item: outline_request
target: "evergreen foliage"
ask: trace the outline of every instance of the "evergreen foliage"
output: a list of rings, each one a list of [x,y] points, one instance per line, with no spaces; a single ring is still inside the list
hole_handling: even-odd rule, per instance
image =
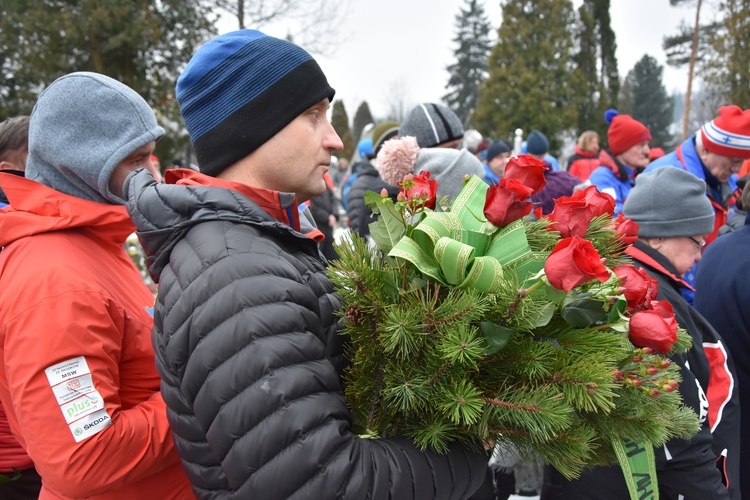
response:
[[[455,112],[467,129],[471,127],[471,116],[476,106],[479,85],[487,78],[487,60],[491,48],[490,35],[491,28],[483,7],[477,0],[467,0],[455,20],[455,34],[453,41],[456,45],[454,52],[456,62],[446,67],[450,75],[446,88],[447,92],[443,98],[444,102]]]
[[[584,89],[576,76],[574,60],[574,37],[575,13],[570,0],[503,1],[503,20],[498,32],[498,40],[491,52],[488,64],[489,76],[481,86],[473,123],[483,134],[493,137],[506,137],[518,127],[525,131],[540,130],[549,138],[552,152],[558,147],[557,134],[576,122],[577,107]]]
[[[15,0],[0,3],[0,30],[3,40],[0,48],[0,119],[13,115],[30,113],[37,96],[45,87],[58,77],[74,71],[93,71],[107,75],[133,88],[154,108],[159,122],[168,131],[166,139],[157,143],[156,155],[172,159],[177,150],[188,142],[174,95],[176,80],[197,47],[214,33],[213,22],[204,4],[197,0],[83,0],[68,1],[48,0],[42,1]]]
[[[404,190],[397,201],[369,192],[365,200],[380,216],[370,229],[377,248],[358,236],[336,246],[341,258],[329,267],[329,276],[342,300],[341,313],[349,341],[346,354],[351,363],[345,374],[345,394],[354,416],[354,432],[364,436],[407,435],[421,447],[444,452],[452,440],[475,444],[489,440],[508,443],[525,455],[536,452],[568,477],[576,477],[584,467],[615,462],[612,440],[630,440],[658,445],[673,437],[689,437],[699,429],[696,414],[682,406],[679,394],[672,389],[679,379],[679,369],[651,350],[634,348],[628,337],[628,312],[619,281],[613,273],[607,282],[589,281],[567,292],[553,288],[539,268],[560,238],[549,219],[515,221],[500,231],[482,218],[481,209],[487,185],[474,176],[445,213],[417,207]],[[625,245],[613,228],[611,213],[592,218],[586,236],[609,267],[626,262]],[[477,269],[466,257],[480,259],[493,255],[503,271],[489,272],[492,284],[460,274],[454,263]],[[679,352],[689,349],[691,337],[681,330],[672,350]],[[479,272],[487,271],[490,261],[482,259]],[[518,254],[519,244],[528,246],[528,254]]]
[[[750,107],[750,0],[724,0],[721,5],[721,12],[725,15],[721,28],[711,41],[711,45],[716,57],[707,61],[704,77],[710,92],[717,96],[721,102],[735,104],[744,109]]]
[[[342,151],[334,153],[336,157],[348,159],[352,157],[356,145],[354,143],[349,125],[349,119],[343,101],[337,100],[333,102],[331,119],[331,123],[334,129],[342,140],[344,147]]]
[[[652,56],[644,55],[629,73],[627,79],[632,95],[633,103],[632,116],[650,128],[652,136],[651,144],[668,150],[672,147],[673,137],[669,129],[672,122],[673,104],[672,100],[667,93],[662,81],[663,68]]]
[[[374,123],[374,121],[367,102],[363,101],[356,110],[352,125],[352,136],[356,146],[362,138],[362,133],[365,127],[369,124]]]

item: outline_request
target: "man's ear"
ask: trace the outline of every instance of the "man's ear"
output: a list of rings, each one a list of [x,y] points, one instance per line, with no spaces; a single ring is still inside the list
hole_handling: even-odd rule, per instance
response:
[[[15,166],[11,163],[6,161],[0,161],[0,171],[9,170],[17,170]]]

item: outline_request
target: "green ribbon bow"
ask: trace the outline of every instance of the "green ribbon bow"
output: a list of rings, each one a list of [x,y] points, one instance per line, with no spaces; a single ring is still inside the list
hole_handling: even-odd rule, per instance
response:
[[[522,282],[542,269],[546,255],[532,252],[527,240],[523,222],[519,220],[499,230],[484,220],[483,213],[488,185],[477,176],[473,176],[467,183],[453,202],[448,212],[429,212],[417,225],[409,236],[405,236],[390,250],[389,255],[409,261],[427,276],[443,284],[466,288],[473,288],[481,292],[490,293],[498,291],[503,277],[504,268],[515,267]]]

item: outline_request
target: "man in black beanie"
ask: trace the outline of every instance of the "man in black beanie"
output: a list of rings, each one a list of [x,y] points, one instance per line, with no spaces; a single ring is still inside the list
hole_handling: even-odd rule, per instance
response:
[[[176,95],[199,162],[200,171],[168,170],[164,184],[157,184],[141,171],[129,176],[126,188],[129,210],[139,229],[139,237],[148,255],[149,271],[160,287],[155,312],[154,343],[169,418],[185,470],[199,498],[315,499],[460,499],[468,497],[483,482],[485,454],[454,443],[445,455],[422,451],[406,438],[361,439],[354,435],[342,387],[343,354],[337,313],[341,302],[328,278],[306,214],[299,210],[300,203],[323,192],[332,153],[344,148],[327,116],[334,93],[313,57],[294,44],[253,30],[240,30],[213,38],[196,53],[178,80]]]

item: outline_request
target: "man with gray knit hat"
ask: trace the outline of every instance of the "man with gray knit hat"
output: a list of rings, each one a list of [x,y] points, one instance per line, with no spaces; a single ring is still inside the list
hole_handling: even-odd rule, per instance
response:
[[[344,147],[327,118],[334,92],[314,58],[298,46],[253,30],[241,30],[219,36],[200,47],[178,80],[176,96],[199,161],[200,172],[179,169],[166,171],[165,184],[157,184],[145,171],[132,174],[125,185],[129,211],[137,224],[139,237],[149,257],[149,271],[159,286],[155,315],[154,342],[167,412],[184,467],[199,498],[313,499],[466,499],[482,483],[485,454],[454,443],[444,455],[422,451],[407,438],[362,439],[354,435],[342,387],[344,338],[339,335],[338,310],[340,306],[305,214],[298,210],[300,203],[323,192],[332,153]]]
[[[442,147],[447,148],[459,148],[463,139],[464,127],[457,115],[446,106],[434,103],[421,103],[413,108],[402,122],[398,133],[399,137],[411,136],[415,137],[420,148]]]
[[[151,108],[135,91],[115,80],[97,73],[77,72],[58,78],[40,95],[30,117],[26,177],[1,175],[0,182],[11,204],[0,213],[0,332],[0,397],[12,431],[32,459],[42,479],[40,498],[86,498],[109,499],[137,498],[186,499],[194,496],[180,464],[160,393],[151,340],[154,299],[124,248],[125,240],[135,229],[123,205],[123,180],[138,167],[149,167],[155,141],[164,135]]]
[[[684,404],[695,412],[701,424],[699,432],[690,440],[676,439],[655,450],[657,478],[661,498],[741,499],[739,459],[740,428],[738,392],[733,361],[722,339],[709,322],[682,297],[681,288],[689,286],[681,277],[700,257],[705,235],[713,230],[714,210],[705,194],[705,182],[679,168],[663,168],[639,175],[624,204],[623,214],[639,225],[638,241],[625,251],[636,264],[658,283],[658,301],[667,301],[672,305],[678,325],[690,334],[693,344],[689,352],[672,355],[671,360],[680,366],[682,379],[678,388]],[[606,498],[626,500],[630,498],[621,469],[616,467],[598,467],[584,473],[576,481],[562,481],[564,494],[561,498],[581,500]]]

